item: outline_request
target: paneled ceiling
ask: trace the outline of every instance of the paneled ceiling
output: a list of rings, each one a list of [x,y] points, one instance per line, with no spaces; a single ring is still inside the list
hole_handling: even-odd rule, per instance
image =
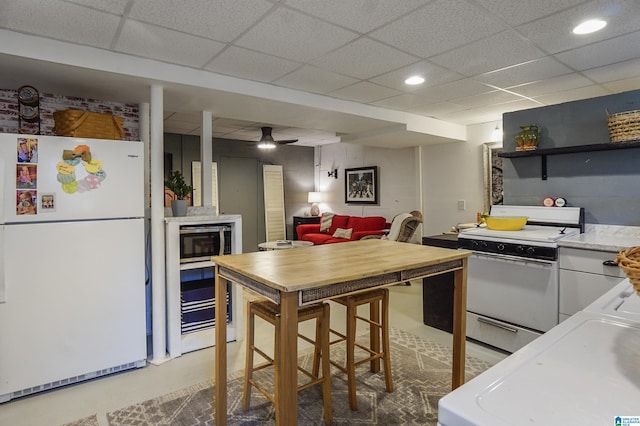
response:
[[[616,93],[640,88],[640,0],[144,0],[142,0],[2,0],[0,8],[0,87],[11,88],[30,83],[43,92],[130,102],[149,102],[149,84],[164,86],[165,131],[199,135],[202,110],[212,111],[214,137],[258,141],[261,126],[272,126],[275,139],[299,138],[302,146],[348,141],[379,146],[409,146],[465,139],[465,125],[501,121],[502,113]],[[607,27],[590,35],[574,35],[571,28],[591,17],[606,20]],[[406,86],[404,79],[418,73],[427,80],[420,86]]]

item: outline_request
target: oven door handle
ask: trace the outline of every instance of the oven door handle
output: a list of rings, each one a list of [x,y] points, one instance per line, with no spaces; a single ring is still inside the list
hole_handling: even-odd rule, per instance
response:
[[[493,321],[483,317],[477,317],[478,322],[493,326],[513,333],[517,333],[519,330],[516,328],[508,326],[499,322]]]
[[[472,251],[472,253],[474,256],[488,260],[501,261],[508,263],[518,263],[522,264],[525,263],[532,266],[547,267],[552,267],[555,262],[546,260],[526,258],[508,255],[501,254]]]

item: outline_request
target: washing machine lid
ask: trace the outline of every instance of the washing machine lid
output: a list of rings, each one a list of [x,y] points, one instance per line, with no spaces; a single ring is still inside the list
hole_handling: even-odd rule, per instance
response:
[[[640,322],[582,311],[576,314],[536,340],[453,392],[441,399],[439,403],[439,421],[442,426],[535,424],[546,425],[589,424],[612,424],[616,416],[635,415],[640,413],[630,413],[640,400],[640,372],[637,358],[640,351]]]

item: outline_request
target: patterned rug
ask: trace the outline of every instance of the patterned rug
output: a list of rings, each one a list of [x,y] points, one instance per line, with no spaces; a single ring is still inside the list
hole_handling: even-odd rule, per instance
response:
[[[332,388],[333,424],[338,425],[436,425],[438,400],[451,390],[451,351],[446,347],[394,328],[390,332],[394,391],[390,394],[385,391],[383,372],[371,373],[366,363],[359,367],[356,373],[357,383],[358,411],[351,411],[348,405],[346,376],[332,366]],[[163,396],[108,413],[107,418],[110,426],[154,425],[181,426],[214,425],[213,383],[206,382]],[[257,390],[253,389],[250,409],[246,411],[241,410],[242,371],[229,376],[228,405],[228,425],[275,425],[275,411],[272,404]],[[298,425],[322,425],[322,397],[319,385],[298,393]],[[467,381],[490,367],[489,363],[468,357],[466,364]],[[312,353],[300,354],[299,363],[309,369],[312,362]],[[271,383],[270,372],[256,372],[256,377],[262,384]],[[332,348],[332,359],[342,359],[344,348],[335,344]],[[86,426],[96,424],[75,422],[76,426]]]

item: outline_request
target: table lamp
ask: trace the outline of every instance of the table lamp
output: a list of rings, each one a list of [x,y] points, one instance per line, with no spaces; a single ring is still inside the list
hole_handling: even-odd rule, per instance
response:
[[[309,192],[308,195],[308,202],[313,204],[312,205],[310,211],[310,215],[313,216],[318,216],[319,214],[319,209],[318,204],[321,200],[321,192]]]

